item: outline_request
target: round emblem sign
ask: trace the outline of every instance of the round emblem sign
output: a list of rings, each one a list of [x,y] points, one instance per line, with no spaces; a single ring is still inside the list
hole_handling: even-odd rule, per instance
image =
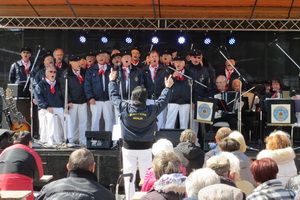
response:
[[[279,121],[285,121],[288,117],[289,112],[288,111],[285,107],[281,106],[279,106],[274,109],[274,114],[273,114],[275,119]]]
[[[206,104],[201,104],[198,108],[198,114],[201,118],[205,119],[209,117],[211,114],[211,108]]]

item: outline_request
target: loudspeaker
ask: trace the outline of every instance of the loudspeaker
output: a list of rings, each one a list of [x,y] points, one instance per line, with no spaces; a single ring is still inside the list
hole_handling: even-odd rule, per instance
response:
[[[7,147],[12,145],[13,143],[13,136],[15,132],[7,129],[0,129],[0,147],[1,149],[5,149]]]
[[[167,139],[172,142],[174,148],[175,147],[180,143],[180,136],[182,131],[185,131],[181,129],[160,129],[160,131],[156,132],[155,137],[155,141],[159,140],[159,139],[163,138]]]
[[[100,131],[86,131],[87,144],[87,148],[90,149],[110,149],[112,146],[112,132]]]

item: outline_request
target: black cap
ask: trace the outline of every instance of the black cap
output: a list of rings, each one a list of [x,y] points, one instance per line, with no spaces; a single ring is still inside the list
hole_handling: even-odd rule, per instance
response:
[[[172,55],[172,52],[168,50],[163,50],[165,51],[161,52],[161,55],[168,54],[168,55]]]
[[[69,60],[70,62],[73,61],[79,61],[82,59],[78,56],[72,55],[71,56]]]
[[[96,56],[100,54],[107,54],[107,51],[103,50],[100,50],[96,52]]]
[[[42,57],[42,61],[44,61],[46,57],[51,56],[53,57],[52,51],[48,51],[44,53]]]
[[[123,50],[121,54],[122,56],[122,57],[126,55],[128,55],[132,56],[131,51],[125,50],[124,51]]]
[[[189,55],[194,56],[198,56],[202,55],[202,51],[201,50],[193,49],[190,53]]]
[[[26,46],[24,47],[20,50],[20,52],[27,51],[31,53],[32,52],[30,48]]]
[[[116,53],[112,55],[111,56],[111,60],[116,57],[118,56],[122,57],[121,53]]]
[[[173,60],[176,61],[185,61],[185,58],[182,56],[177,55]]]
[[[141,51],[137,48],[139,47],[134,47],[130,50],[133,51],[131,50],[136,50],[140,52]]]
[[[89,56],[94,56],[95,58],[96,54],[93,52],[88,52],[87,54],[86,52],[86,57]]]

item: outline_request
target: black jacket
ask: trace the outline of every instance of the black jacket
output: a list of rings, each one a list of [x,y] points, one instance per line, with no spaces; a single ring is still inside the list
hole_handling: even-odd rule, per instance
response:
[[[178,144],[174,149],[175,154],[178,155],[182,163],[186,168],[187,174],[188,175],[195,169],[203,168],[202,167],[204,162],[204,158],[205,154],[203,150],[199,147],[198,147],[194,144],[187,142],[182,142]]]
[[[65,85],[66,81],[64,80],[68,79],[68,103],[80,104],[87,103],[87,100],[84,89],[84,82],[83,82],[80,84],[78,79],[76,75],[74,73],[71,67],[70,67],[63,72],[61,76],[61,82],[60,80],[61,86],[61,90],[64,97],[65,97]],[[85,76],[85,69],[81,69],[80,72],[80,74],[83,78],[84,80]]]
[[[9,82],[12,83],[18,83],[22,81],[27,81],[27,75],[25,71],[25,66],[23,65],[21,60],[18,61],[12,64],[10,69],[9,76]],[[33,65],[31,61],[31,66],[29,68],[29,73]]]
[[[119,94],[117,90],[117,84],[114,82],[110,82],[109,86],[110,96],[111,100],[116,108],[120,112],[121,128],[122,137],[128,146],[123,145],[126,149],[146,149],[151,148],[152,143],[154,139],[154,132],[157,128],[156,121],[157,116],[165,109],[168,103],[170,97],[171,91],[169,88],[165,88],[160,96],[154,105],[147,105],[135,106],[130,103],[126,101],[122,101]],[[140,147],[139,144],[143,144]]]
[[[131,98],[131,94],[135,87],[143,85],[144,81],[143,80],[143,74],[141,70],[136,67],[130,66],[129,82],[128,86],[129,94],[128,91],[126,93],[126,82],[125,73],[123,70],[123,68],[120,69],[122,70],[117,72],[119,73],[118,75],[120,79],[120,83],[122,84],[122,89],[123,99],[128,100]],[[118,88],[120,88],[119,86]]]
[[[50,183],[44,186],[36,199],[39,200],[55,200],[59,199],[68,200],[114,200],[115,196],[108,190],[97,182],[96,176],[91,172],[83,170],[72,170],[68,172],[68,177]]]
[[[37,101],[38,110],[39,109],[48,109],[46,108],[51,107],[62,108],[64,105],[64,103],[60,85],[59,82],[56,82],[55,87],[55,92],[53,95],[50,91],[50,86],[47,82],[45,78],[44,80],[40,81],[40,83],[36,86],[34,90],[35,92],[35,97]]]
[[[183,80],[176,80],[178,79],[174,78],[174,84],[172,87],[172,92],[171,97],[169,103],[182,104],[190,104],[190,99],[191,95],[190,94],[191,87],[189,84],[189,80],[185,76]],[[193,84],[193,100],[196,100],[196,86],[197,85]],[[191,76],[191,73],[188,71],[190,70],[185,69],[184,74],[188,76]]]
[[[153,81],[151,77],[151,73],[149,67],[149,65],[148,65],[143,68],[143,73],[144,85],[147,90],[148,94],[148,99],[158,99],[162,91],[165,87],[164,80],[164,78],[169,76],[170,73],[168,69],[163,65],[159,65],[156,74],[156,78],[154,82]]]
[[[97,101],[107,101],[109,100],[108,91],[109,76],[110,70],[110,66],[107,66],[107,68],[105,72],[105,85],[103,88],[103,84],[102,75],[98,75],[99,68],[98,64],[95,64],[95,65],[87,69],[85,76],[84,87],[87,99],[89,100],[93,98]],[[103,89],[105,86],[105,91]]]

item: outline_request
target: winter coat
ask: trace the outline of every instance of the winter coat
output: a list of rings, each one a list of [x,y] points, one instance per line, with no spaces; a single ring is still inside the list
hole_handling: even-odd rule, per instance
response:
[[[297,170],[294,159],[295,159],[295,154],[294,150],[290,147],[287,148],[274,150],[262,150],[257,156],[257,158],[258,160],[264,158],[270,158],[274,160],[277,164],[279,169],[279,171],[277,175],[277,179],[278,179],[285,185],[289,178],[296,175],[297,174]]]

